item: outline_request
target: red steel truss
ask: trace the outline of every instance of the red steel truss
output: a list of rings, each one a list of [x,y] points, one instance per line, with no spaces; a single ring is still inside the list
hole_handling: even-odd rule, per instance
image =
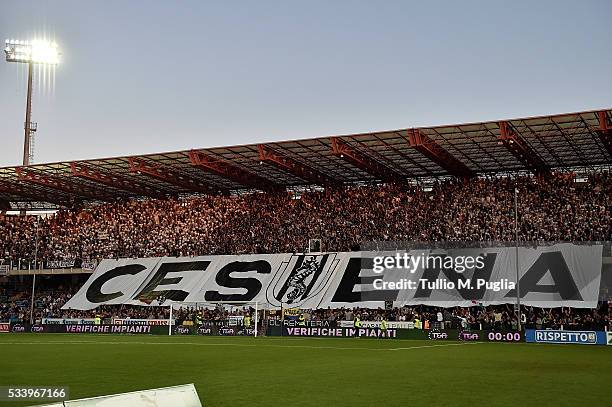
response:
[[[516,133],[508,122],[504,121],[499,121],[500,134],[498,137],[499,142],[503,144],[517,159],[525,165],[525,167],[535,173],[540,173],[545,171],[548,169],[546,164],[537,154],[525,140],[525,139]]]
[[[333,155],[341,158],[365,172],[370,174],[379,179],[386,182],[405,182],[408,176],[390,168],[382,163],[354,149],[341,139],[337,137],[331,138],[332,151]]]
[[[44,191],[33,189],[28,189],[21,185],[2,182],[0,182],[0,193],[10,196],[16,196],[30,199],[33,201],[39,201],[49,202],[61,206],[65,206],[69,203],[67,199],[54,195],[48,193]],[[7,198],[6,202],[10,202],[12,200]]]
[[[129,160],[131,173],[142,174],[181,188],[187,191],[209,194],[214,194],[218,192],[205,183],[177,173],[170,169],[163,166],[149,163],[140,158],[130,157]]]
[[[608,118],[606,111],[599,111],[598,114],[599,128],[596,130],[602,143],[606,149],[608,153],[612,156],[612,119]]]
[[[77,198],[82,197],[95,200],[111,202],[115,200],[115,196],[105,193],[104,191],[91,189],[82,185],[77,185],[67,182],[63,179],[41,173],[25,167],[19,167],[16,170],[19,181],[30,183],[56,190]]]
[[[77,162],[70,163],[71,173],[73,176],[82,178],[121,190],[129,192],[137,196],[144,196],[148,197],[159,198],[165,195],[159,189],[147,188],[137,184],[130,180],[120,175],[114,174],[108,174],[91,168],[85,164]]]
[[[281,188],[271,181],[260,176],[224,161],[209,156],[198,151],[192,150],[189,154],[190,161],[194,166],[222,177],[230,180],[245,187],[257,189],[264,191],[277,191]]]
[[[418,151],[435,163],[446,170],[452,175],[464,177],[469,177],[474,175],[474,172],[462,162],[447,151],[427,135],[421,133],[419,129],[410,129],[408,132],[409,145]]]
[[[278,168],[296,176],[306,181],[323,186],[338,184],[337,182],[325,174],[309,166],[307,166],[287,156],[277,153],[269,148],[262,144],[258,144],[258,148],[260,161],[272,164]]]

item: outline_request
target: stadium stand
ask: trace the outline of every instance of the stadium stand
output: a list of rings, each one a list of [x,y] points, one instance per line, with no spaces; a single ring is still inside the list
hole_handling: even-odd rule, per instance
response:
[[[612,236],[612,177],[606,172],[593,173],[583,182],[576,182],[575,174],[566,172],[537,177],[494,177],[458,181],[450,180],[437,182],[427,191],[422,187],[392,184],[354,187],[302,193],[299,197],[288,193],[261,193],[238,196],[220,196],[119,202],[63,211],[39,221],[39,255],[43,259],[96,259],[112,257],[180,256],[212,254],[235,254],[261,252],[299,252],[304,250],[309,236],[321,237],[326,248],[337,251],[356,249],[363,241],[408,240],[438,241],[443,240],[513,240],[513,187],[519,188],[520,240],[529,241],[575,240],[579,241],[610,240]],[[78,288],[65,279],[65,284],[38,292],[35,303],[35,318],[90,318],[98,314],[109,321],[112,317],[135,318],[168,318],[167,308],[117,307],[105,306],[93,311],[60,310],[62,306]],[[612,311],[607,302],[601,302],[599,308],[591,310],[524,308],[526,326],[553,328],[563,325],[568,329],[612,329]],[[8,261],[32,261],[37,221],[34,217],[3,216],[0,221],[2,251]],[[389,321],[435,320],[437,308],[420,306],[386,310],[346,309],[308,311],[307,318],[328,320],[351,319],[358,313],[363,320],[376,320],[384,317]],[[515,315],[510,306],[475,307],[446,310],[448,323],[478,325],[491,329],[516,329]],[[25,322],[29,319],[30,296],[25,285],[22,290],[4,291],[0,314],[1,321]],[[193,319],[196,313],[187,311],[177,319]],[[205,318],[218,319],[224,317],[209,310]]]
[[[612,176],[610,172],[610,110],[485,123],[403,130],[357,135],[129,157],[0,169],[0,199],[9,204],[0,215],[0,259],[12,269],[26,269],[46,267],[53,261],[65,261],[76,266],[108,258],[306,252],[309,238],[321,239],[323,251],[357,251],[363,243],[397,241],[447,242],[452,241],[514,241],[514,189],[518,190],[518,238],[520,242],[579,241],[612,241]],[[86,275],[44,280],[35,295],[34,319],[103,317],[168,318],[167,309],[128,306],[102,307],[92,311],[60,310],[61,306],[77,291]],[[523,308],[526,327],[611,328],[611,312],[607,302],[601,302],[597,310]],[[438,308],[415,306],[389,310],[343,309],[308,310],[308,319],[341,320],[360,315],[363,320],[435,320]],[[454,308],[444,311],[447,323],[484,326],[488,329],[515,329],[517,322],[510,305],[484,307]],[[30,291],[27,282],[11,280],[0,285],[0,321],[25,322],[29,320]],[[6,209],[45,207],[60,209],[48,217],[7,215]],[[178,319],[193,319],[195,310],[179,312]],[[209,310],[206,319],[224,318]]]

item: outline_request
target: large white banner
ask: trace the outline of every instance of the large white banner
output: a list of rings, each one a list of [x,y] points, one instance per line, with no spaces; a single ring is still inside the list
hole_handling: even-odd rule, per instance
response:
[[[186,302],[255,301],[263,308],[297,307],[301,308],[354,307],[377,308],[390,301],[396,306],[419,304],[447,307],[517,303],[517,254],[515,248],[496,247],[494,248],[417,250],[397,253],[353,252],[311,254],[281,254],[224,256],[174,257],[135,259],[103,260],[79,292],[63,308],[88,310],[106,304],[160,305],[169,301]],[[540,307],[562,307],[593,308],[597,306],[602,267],[602,246],[566,243],[534,248],[518,248],[518,269],[521,304]]]

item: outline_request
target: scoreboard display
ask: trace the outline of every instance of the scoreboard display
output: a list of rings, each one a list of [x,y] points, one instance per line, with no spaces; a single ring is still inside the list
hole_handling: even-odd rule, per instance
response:
[[[434,330],[429,330],[427,337],[431,340],[457,340],[469,342],[471,341],[478,342],[478,341],[483,342],[487,341],[490,342],[499,342],[516,343],[524,341],[524,335],[518,331],[492,331],[470,330],[463,330],[459,331],[455,330]]]
[[[522,342],[522,337],[521,332],[515,331],[509,331],[505,332],[499,331],[491,331],[487,333],[487,340],[495,342]]]

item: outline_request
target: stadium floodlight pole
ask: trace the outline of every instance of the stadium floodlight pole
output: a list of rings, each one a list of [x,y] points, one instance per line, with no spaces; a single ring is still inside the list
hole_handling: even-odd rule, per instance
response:
[[[519,258],[518,235],[518,188],[515,184],[514,191],[514,223],[515,241],[516,263],[516,282],[517,304],[517,310],[518,328],[519,332],[522,331],[521,314],[520,289],[519,266]]]
[[[32,284],[31,302],[30,315],[30,325],[33,325],[34,314],[34,301],[36,281],[37,263],[37,258],[39,227],[39,217],[37,214],[36,225],[35,245],[34,254],[34,270]]]
[[[30,147],[31,143],[32,125],[31,121],[32,95],[32,87],[33,65],[30,61],[28,64],[28,75],[27,90],[26,113],[24,127],[24,142],[23,161],[23,165],[26,166],[30,164],[30,155],[31,151]]]
[[[27,94],[26,109],[24,129],[24,142],[23,163],[24,167],[30,164],[31,152],[31,139],[32,135],[36,130],[36,125],[31,122],[32,92],[33,68],[34,64],[50,65],[54,66],[59,63],[59,51],[56,43],[43,40],[24,41],[11,39],[6,39],[4,49],[7,62],[24,63],[28,64],[28,71]]]
[[[172,324],[173,310],[173,306],[172,301],[170,304],[170,308],[168,326],[169,324],[168,335],[171,336],[172,334]]]

